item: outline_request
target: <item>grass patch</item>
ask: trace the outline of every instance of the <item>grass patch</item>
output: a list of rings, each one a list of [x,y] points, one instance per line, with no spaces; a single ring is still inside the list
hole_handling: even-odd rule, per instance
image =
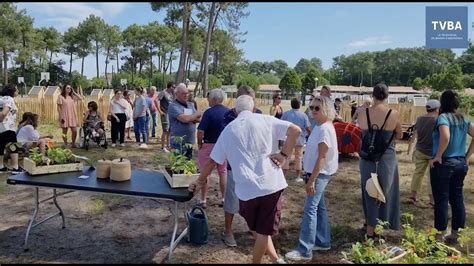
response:
[[[106,210],[119,206],[124,200],[122,196],[116,195],[112,195],[103,194],[99,195],[93,196],[92,202],[88,209],[89,214],[93,215],[97,215],[102,213]]]

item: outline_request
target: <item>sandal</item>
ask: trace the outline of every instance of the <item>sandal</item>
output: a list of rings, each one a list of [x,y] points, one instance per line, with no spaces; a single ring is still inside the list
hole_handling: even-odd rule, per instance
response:
[[[407,199],[406,203],[412,204],[415,205],[418,203],[418,199],[412,196],[411,196]]]

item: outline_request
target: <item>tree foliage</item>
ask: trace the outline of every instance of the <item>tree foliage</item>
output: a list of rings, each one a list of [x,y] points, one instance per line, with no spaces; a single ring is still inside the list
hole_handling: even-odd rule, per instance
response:
[[[302,83],[300,78],[298,74],[295,70],[291,69],[284,75],[284,76],[281,80],[279,86],[280,89],[286,94],[293,94],[301,90]]]
[[[260,83],[258,77],[254,75],[250,74],[245,74],[238,80],[236,84],[238,88],[242,86],[242,85],[246,85],[249,86],[256,91],[259,89]]]

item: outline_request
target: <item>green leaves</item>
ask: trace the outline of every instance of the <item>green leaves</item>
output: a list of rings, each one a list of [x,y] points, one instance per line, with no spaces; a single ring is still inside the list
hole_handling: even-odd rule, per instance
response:
[[[51,148],[47,150],[47,157],[51,160],[53,164],[65,164],[73,162],[75,160],[71,150],[67,149],[57,148]]]
[[[290,69],[281,80],[279,86],[280,89],[287,94],[292,94],[296,92],[301,90],[302,83],[300,78],[296,71],[292,69]]]

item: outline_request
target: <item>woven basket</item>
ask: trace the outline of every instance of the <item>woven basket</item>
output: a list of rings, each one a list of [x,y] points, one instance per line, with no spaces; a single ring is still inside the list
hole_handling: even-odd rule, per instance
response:
[[[131,165],[129,160],[121,158],[122,159],[114,159],[111,164],[111,169],[110,176],[111,180],[118,181],[125,181],[130,180],[131,176]]]
[[[97,161],[96,172],[96,177],[100,179],[106,179],[110,177],[112,161],[103,159],[104,160],[99,160]]]

